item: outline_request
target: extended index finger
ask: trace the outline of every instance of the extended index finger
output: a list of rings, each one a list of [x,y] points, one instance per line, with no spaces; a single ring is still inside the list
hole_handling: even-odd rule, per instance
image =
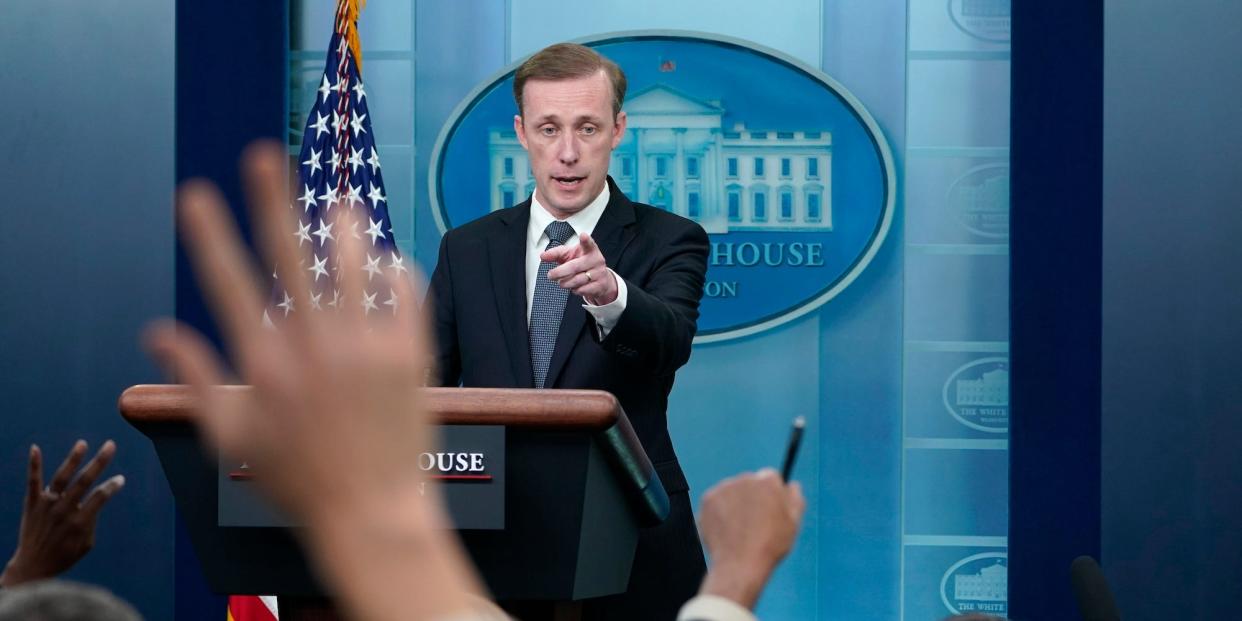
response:
[[[574,258],[577,247],[571,247],[563,245],[548,249],[540,253],[540,257],[541,261],[548,262],[562,263],[567,260]]]

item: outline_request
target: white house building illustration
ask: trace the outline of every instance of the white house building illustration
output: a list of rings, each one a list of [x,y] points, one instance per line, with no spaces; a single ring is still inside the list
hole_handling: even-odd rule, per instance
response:
[[[989,236],[1007,236],[1009,231],[1009,193],[1010,179],[1007,165],[987,165],[967,172],[954,185],[949,194],[949,199],[961,222],[973,232]]]
[[[1003,407],[1009,405],[1009,372],[1004,369],[996,369],[984,373],[978,380],[969,380],[963,379],[957,381],[957,394],[956,401],[958,406],[984,406]]]
[[[1007,601],[1007,568],[998,561],[996,564],[982,568],[977,575],[954,575],[954,600],[962,600],[1000,602]]]
[[[959,197],[960,209],[964,212],[974,214],[1008,214],[1010,187],[1009,175],[1005,174],[985,178],[977,183],[965,185],[961,188]]]
[[[833,226],[832,202],[832,133],[825,131],[770,131],[750,129],[739,123],[725,130],[720,102],[699,100],[665,85],[655,85],[632,95],[625,107],[628,119],[627,133],[612,156],[610,173],[622,191],[633,200],[658,206],[701,223],[708,233],[774,230],[831,231]],[[489,152],[492,212],[518,203],[533,192],[535,185],[525,153],[512,130],[489,131]]]

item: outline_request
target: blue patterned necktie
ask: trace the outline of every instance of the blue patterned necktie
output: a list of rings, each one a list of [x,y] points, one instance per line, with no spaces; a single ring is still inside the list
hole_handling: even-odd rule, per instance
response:
[[[535,388],[544,387],[561,321],[569,292],[547,277],[548,272],[555,267],[558,263],[541,261],[538,270],[531,308],[529,328],[530,352]],[[553,221],[546,227],[544,232],[550,240],[545,250],[563,245],[576,232],[567,222]]]

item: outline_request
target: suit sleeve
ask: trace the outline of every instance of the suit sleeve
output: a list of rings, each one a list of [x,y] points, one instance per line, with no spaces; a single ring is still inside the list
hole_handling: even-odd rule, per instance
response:
[[[430,385],[454,387],[459,386],[461,379],[461,359],[458,344],[456,318],[454,307],[454,296],[449,246],[451,236],[446,234],[441,241],[437,264],[432,276],[428,303],[434,314],[434,331],[436,342],[435,371]]]
[[[705,280],[709,244],[707,234],[696,223],[685,227],[670,241],[661,245],[662,254],[648,277],[642,282],[626,279],[628,294],[626,307],[617,324],[599,344],[609,352],[650,369],[654,375],[661,376],[673,373],[689,359]]]

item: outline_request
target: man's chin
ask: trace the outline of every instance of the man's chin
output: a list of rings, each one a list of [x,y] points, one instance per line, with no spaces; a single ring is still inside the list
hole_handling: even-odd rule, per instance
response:
[[[560,199],[562,200],[548,201],[544,203],[545,208],[553,215],[559,219],[562,219],[579,212],[584,209],[587,203],[580,200],[570,200]]]
[[[577,213],[586,207],[594,197],[585,185],[581,185],[568,189],[556,187],[545,193],[541,191],[540,195],[541,203],[553,213],[570,214]]]

